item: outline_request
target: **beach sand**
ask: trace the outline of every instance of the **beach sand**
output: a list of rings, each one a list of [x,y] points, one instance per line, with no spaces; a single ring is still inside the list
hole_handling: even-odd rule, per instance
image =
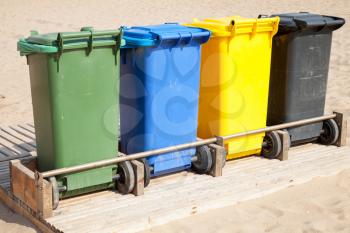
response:
[[[80,1],[74,0],[68,1],[56,0],[48,1],[30,0],[1,0],[0,5],[0,52],[0,124],[4,125],[29,122],[33,122],[28,69],[25,57],[20,57],[16,49],[17,40],[21,37],[28,36],[30,30],[35,29],[42,33],[57,31],[77,31],[83,26],[93,26],[97,29],[105,29],[116,28],[120,25],[143,25],[170,22],[189,22],[193,18],[220,17],[234,15],[239,15],[247,17],[255,17],[260,14],[307,11],[329,15],[336,15],[350,20],[350,0],[296,0],[292,1],[270,0],[265,1],[255,0],[226,0],[212,1],[204,0],[174,1],[168,0],[146,1],[107,0],[103,1],[90,0]],[[320,178],[308,184],[288,189],[266,197],[218,210],[214,210],[207,213],[171,223],[153,230],[157,232],[199,232],[199,228],[204,232],[260,232],[264,231],[285,232],[350,232],[350,226],[346,224],[346,219],[349,223],[350,208],[349,172],[343,172],[336,176],[325,178]],[[327,94],[326,111],[331,112],[334,108],[350,115],[350,84],[348,77],[350,70],[350,39],[350,25],[348,24],[334,33]],[[35,232],[29,223],[0,204],[0,232]]]
[[[292,187],[286,189],[264,197],[220,209],[214,210],[204,214],[200,214],[184,219],[178,220],[162,226],[156,227],[143,233],[164,233],[187,232],[193,233],[212,232],[232,232],[239,233],[244,232],[299,233],[319,233],[350,232],[350,170],[346,170],[335,176],[314,179],[310,182]]]

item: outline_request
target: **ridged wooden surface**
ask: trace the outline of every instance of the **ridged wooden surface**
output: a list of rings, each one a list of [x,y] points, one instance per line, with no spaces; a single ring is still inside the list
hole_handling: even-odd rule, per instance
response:
[[[35,140],[35,132],[33,124],[21,124],[23,125],[9,126],[0,126],[0,183],[1,187],[8,191],[10,186],[9,160],[26,158],[30,156],[29,152],[35,151],[36,147]]]
[[[263,196],[293,185],[304,183],[316,177],[333,175],[346,169],[350,169],[350,147],[325,146],[314,144],[309,144],[289,149],[289,160],[283,162],[276,160],[268,160],[258,157],[253,157],[227,162],[223,172],[223,176],[215,178],[205,175],[198,175],[188,172],[184,172],[159,178],[152,179],[150,186],[146,188],[144,196],[122,195],[112,191],[104,191],[61,201],[58,209],[54,210],[54,216],[45,220],[53,227],[64,232],[133,232],[145,229],[177,219],[187,217],[197,213],[205,212],[211,209],[223,207],[247,200]],[[29,156],[29,152],[35,150],[34,127],[29,124],[17,126],[7,127],[1,127],[0,142],[0,185],[8,190],[9,186],[8,160],[18,158],[25,158]]]
[[[150,185],[145,191],[145,196],[136,197],[129,195],[123,196],[111,191],[107,191],[68,200],[61,202],[59,209],[54,212],[54,216],[46,220],[57,228],[66,232],[133,232],[141,230],[157,225],[163,224],[176,219],[187,217],[194,214],[234,204],[246,200],[263,196],[277,191],[289,186],[306,182],[316,177],[333,175],[345,169],[350,169],[350,147],[339,148],[332,146],[328,147],[312,144],[290,149],[290,159],[286,161],[268,160],[257,157],[252,157],[227,163],[224,169],[222,177],[215,178],[205,175],[197,175],[185,172],[152,180]]]

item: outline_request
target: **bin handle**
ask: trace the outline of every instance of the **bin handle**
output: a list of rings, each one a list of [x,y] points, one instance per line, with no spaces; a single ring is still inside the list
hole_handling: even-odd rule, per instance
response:
[[[316,28],[314,29],[319,28],[317,31],[319,31],[323,29],[323,28],[327,26],[327,22],[325,20],[312,22],[306,20],[300,19],[294,19],[294,20],[297,25],[299,29],[303,30],[308,28],[311,29]]]
[[[89,39],[88,44],[88,48],[92,50],[93,48],[93,42],[94,38],[104,37],[109,36],[115,36],[116,42],[116,46],[120,46],[120,43],[117,43],[121,40],[122,29],[116,30],[95,31],[93,29],[88,30],[90,31],[73,32],[63,33],[58,33],[58,34],[57,38],[59,51],[63,52],[64,49],[65,51],[64,45],[66,41],[70,41],[76,39]]]
[[[325,28],[327,28],[332,31],[337,29],[341,27],[345,22],[346,21],[342,18],[335,17],[331,16],[326,16],[324,15],[323,17],[331,18],[333,19],[332,21],[328,21],[324,19],[322,21],[316,20],[314,22],[306,20],[300,19],[294,19],[295,22],[298,27],[298,28],[303,29],[309,28],[314,29],[319,29],[316,31],[320,31],[324,29]]]
[[[333,21],[327,22],[327,27],[332,31],[333,31],[341,27],[345,24],[345,20],[346,19],[337,17],[331,16],[326,16],[324,17],[328,17],[333,19]]]
[[[113,47],[114,47],[113,51],[115,56],[115,63],[116,65],[118,61],[117,52],[120,47],[120,43],[123,32],[123,28],[119,28],[119,30],[113,30],[95,31],[91,28],[87,31],[62,33],[58,33],[57,38],[58,51],[56,55],[57,63],[57,73],[59,70],[59,60],[64,50],[67,49],[64,45],[65,42],[68,41],[80,39],[88,39],[87,45],[88,53],[89,55],[93,49],[93,44],[94,38],[96,38],[110,36],[114,37],[115,42]]]
[[[186,44],[188,44],[192,42],[194,35],[193,37],[193,33],[189,32],[188,32],[185,34],[183,34],[179,32],[180,33],[176,33],[178,36],[178,38],[176,38],[176,42],[175,44],[176,46],[183,41],[188,38],[188,40],[186,40]],[[167,36],[163,36],[157,33],[151,32],[152,33],[157,36],[158,40],[158,45],[159,45],[168,40],[174,40],[173,34],[168,34]]]

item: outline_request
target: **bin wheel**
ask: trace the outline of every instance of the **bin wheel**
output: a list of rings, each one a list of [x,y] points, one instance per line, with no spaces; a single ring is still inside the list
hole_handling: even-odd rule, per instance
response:
[[[282,147],[281,139],[276,131],[272,131],[265,134],[264,141],[265,145],[262,148],[261,155],[266,158],[271,159],[276,159],[279,154],[280,154]]]
[[[117,173],[119,176],[119,177],[116,181],[116,187],[119,192],[123,194],[127,194],[131,192],[133,189],[135,185],[135,175],[130,161],[125,161],[118,164]]]
[[[49,177],[49,182],[51,183],[52,187],[52,208],[55,209],[58,207],[59,201],[59,190],[57,181],[55,177]]]
[[[191,163],[194,171],[200,174],[204,174],[209,172],[210,171],[213,164],[213,158],[210,150],[208,146],[200,146],[196,148],[196,154],[197,160]]]
[[[147,159],[143,158],[142,159],[138,160],[144,164],[144,187],[147,187],[149,185],[151,177],[151,170],[148,162]]]
[[[333,119],[330,119],[323,121],[323,131],[319,137],[318,141],[322,144],[325,145],[330,145],[334,144],[337,140],[339,136],[339,128],[335,120]]]

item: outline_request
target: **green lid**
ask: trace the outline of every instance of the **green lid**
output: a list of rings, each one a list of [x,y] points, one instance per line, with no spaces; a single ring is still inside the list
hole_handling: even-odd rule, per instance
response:
[[[105,46],[121,46],[125,43],[121,39],[121,31],[119,30],[98,31],[94,31],[92,27],[83,27],[80,32],[69,32],[57,33],[39,34],[36,32],[32,32],[30,37],[24,39],[20,39],[17,44],[17,49],[21,55],[26,55],[34,53],[53,53],[62,52],[66,50],[72,49],[87,48],[91,50],[96,47]]]
[[[57,43],[58,33],[47,33],[49,34],[44,34],[32,35],[25,40],[29,43],[42,45],[51,46],[57,46]]]

